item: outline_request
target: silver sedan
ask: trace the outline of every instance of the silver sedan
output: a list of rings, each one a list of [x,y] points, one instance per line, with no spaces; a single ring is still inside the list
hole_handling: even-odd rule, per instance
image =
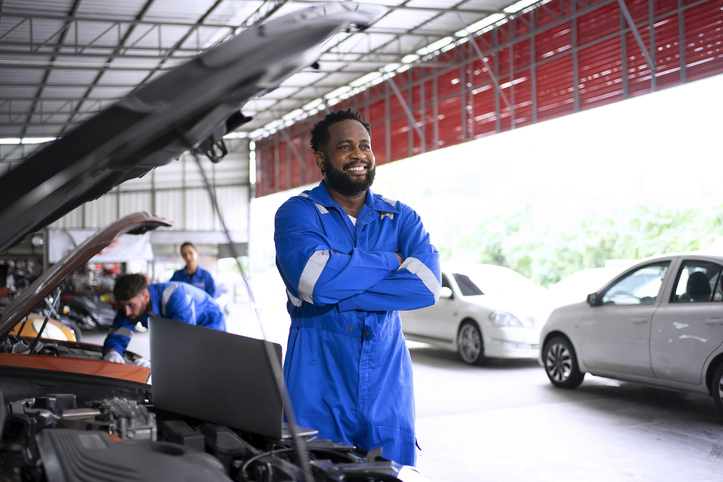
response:
[[[621,273],[583,301],[555,309],[541,331],[540,344],[542,348],[540,361],[552,383],[560,388],[575,388],[581,384],[586,373],[615,379],[640,382],[661,387],[710,394],[719,410],[723,411],[723,290],[720,285],[723,268],[723,256],[691,253],[664,255],[644,260]]]

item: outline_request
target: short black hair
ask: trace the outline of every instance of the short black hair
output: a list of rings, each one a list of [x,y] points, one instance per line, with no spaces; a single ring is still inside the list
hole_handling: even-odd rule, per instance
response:
[[[187,242],[189,241],[185,242],[180,246],[180,251],[183,251],[184,248],[188,246],[192,247],[194,250],[194,251],[198,252],[197,248],[195,246],[192,242]]]
[[[328,142],[330,137],[327,129],[334,124],[346,120],[355,120],[362,124],[369,134],[371,139],[371,133],[370,124],[364,121],[359,112],[350,108],[346,110],[341,110],[327,114],[324,119],[314,124],[314,127],[311,132],[310,144],[313,152],[317,152]]]
[[[138,273],[134,274],[127,274],[119,276],[116,281],[113,291],[114,296],[116,301],[128,301],[146,290],[148,286],[148,281],[145,274]]]

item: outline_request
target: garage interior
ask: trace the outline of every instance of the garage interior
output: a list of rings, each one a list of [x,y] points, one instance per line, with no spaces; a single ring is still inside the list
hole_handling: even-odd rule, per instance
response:
[[[221,162],[202,161],[230,234],[227,238],[192,156],[186,155],[87,204],[0,256],[1,261],[41,269],[51,263],[50,241],[57,233],[90,232],[135,211],[148,211],[173,221],[175,227],[148,235],[152,256],[141,260],[119,259],[128,270],[146,270],[154,280],[164,281],[182,265],[178,252],[181,242],[192,241],[198,246],[202,265],[217,275],[220,260],[229,259],[232,245],[258,286],[280,287],[268,243],[268,220],[275,202],[321,180],[308,147],[310,128],[329,111],[353,107],[371,124],[377,165],[409,166],[415,156],[458,151],[442,150],[515,132],[514,143],[497,137],[511,164],[519,161],[525,128],[606,107],[641,100],[685,86],[694,87],[723,75],[723,4],[717,0],[559,0],[511,2],[507,0],[391,0],[376,2],[390,8],[382,20],[365,31],[340,35],[325,46],[317,65],[289,78],[281,86],[244,106],[242,113],[252,119],[224,138],[228,153]],[[720,480],[723,444],[718,417],[708,398],[667,392],[595,378],[573,394],[553,392],[536,362],[501,363],[482,368],[461,367],[451,355],[420,346],[413,349],[421,440],[420,470],[432,480],[682,480]],[[3,0],[0,4],[0,175],[136,88],[244,30],[274,17],[321,2],[305,1],[173,0]],[[283,317],[277,293],[254,292],[263,316]],[[463,404],[452,409],[434,393],[451,379],[472,389],[450,389]],[[283,344],[288,326],[281,322],[264,326],[268,336]],[[238,329],[256,336],[257,328],[250,323]],[[570,143],[563,134],[547,143]]]

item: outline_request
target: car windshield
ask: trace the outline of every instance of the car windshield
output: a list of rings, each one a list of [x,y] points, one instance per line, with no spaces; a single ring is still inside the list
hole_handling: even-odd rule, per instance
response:
[[[533,296],[539,294],[542,289],[524,276],[511,269],[498,266],[475,266],[465,269],[464,273],[454,272],[453,276],[457,283],[463,296],[468,296],[489,295],[493,296],[528,295]]]

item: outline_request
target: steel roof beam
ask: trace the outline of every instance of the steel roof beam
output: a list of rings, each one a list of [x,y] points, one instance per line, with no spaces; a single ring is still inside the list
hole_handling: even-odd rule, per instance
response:
[[[52,64],[57,58],[57,53],[59,49],[56,49],[49,64],[45,66],[45,73],[36,94],[36,98],[28,113],[21,132],[22,133],[21,137],[25,137],[28,125],[30,122],[41,97],[46,84],[53,70]],[[59,44],[65,43],[64,42],[69,30],[70,24],[68,21],[59,36]],[[79,8],[81,0],[75,0],[75,1],[71,10],[71,15],[75,15]]]

